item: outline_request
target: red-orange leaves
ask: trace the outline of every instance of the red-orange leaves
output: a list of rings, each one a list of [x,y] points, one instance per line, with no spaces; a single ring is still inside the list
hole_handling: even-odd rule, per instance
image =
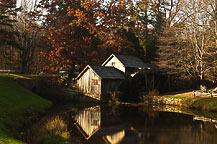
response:
[[[113,1],[105,3],[103,1],[95,0],[82,0],[78,1],[72,0],[62,1],[64,0],[60,0],[55,3],[60,8],[56,11],[54,4],[50,5],[50,13],[48,13],[48,22],[49,26],[48,31],[48,43],[51,48],[46,56],[48,56],[49,63],[49,67],[54,67],[56,68],[51,70],[56,70],[58,64],[63,68],[69,68],[76,64],[83,66],[90,64],[97,65],[102,63],[109,54],[113,52],[124,51],[128,51],[127,43],[128,45],[127,39],[122,37],[120,30],[126,27],[128,23],[128,18],[130,14],[130,10],[128,8],[128,2],[124,0]],[[42,4],[45,3],[47,7],[49,0],[43,0]]]
[[[86,23],[87,22],[87,18],[85,13],[79,9],[78,8],[75,12],[75,17],[77,18],[76,22],[77,26],[81,26],[81,25]]]

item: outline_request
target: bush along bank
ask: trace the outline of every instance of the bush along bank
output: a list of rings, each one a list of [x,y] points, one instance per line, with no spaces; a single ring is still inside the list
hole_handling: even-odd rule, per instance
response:
[[[16,138],[20,137],[20,132],[23,127],[30,125],[33,121],[38,119],[39,118],[39,114],[45,113],[46,110],[51,107],[52,103],[49,101],[27,90],[20,86],[11,78],[6,74],[0,74],[0,144],[19,144],[24,143]]]

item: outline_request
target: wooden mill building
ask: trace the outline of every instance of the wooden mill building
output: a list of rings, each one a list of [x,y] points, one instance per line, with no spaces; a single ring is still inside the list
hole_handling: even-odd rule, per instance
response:
[[[126,79],[125,78],[124,73],[114,67],[110,67],[94,66],[89,66],[89,65],[78,75],[77,80],[77,84],[79,92],[98,100],[105,101],[107,100],[107,97],[105,96],[107,93],[117,91],[118,88],[122,81]]]
[[[139,73],[141,73],[146,75],[148,73],[152,73],[156,68],[153,64],[144,63],[141,59],[137,58],[139,57],[122,55],[113,54],[101,65],[103,66],[86,66],[82,72],[78,75],[77,80],[77,85],[79,92],[80,92],[97,100],[106,101],[107,101],[108,97],[106,97],[106,94],[117,91],[122,82],[130,77],[133,77]]]

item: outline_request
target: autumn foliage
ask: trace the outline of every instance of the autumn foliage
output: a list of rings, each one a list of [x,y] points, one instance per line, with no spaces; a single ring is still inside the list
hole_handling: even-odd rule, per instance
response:
[[[133,3],[124,0],[112,1],[108,3],[102,1],[90,0],[84,0],[80,1],[70,0],[64,3],[62,1],[58,1],[50,3],[46,0],[42,1],[40,6],[49,10],[47,15],[44,16],[46,28],[47,28],[48,32],[47,44],[50,45],[50,50],[42,54],[47,58],[45,68],[53,71],[57,71],[63,68],[73,69],[74,65],[79,65],[83,67],[88,64],[99,65],[104,61],[107,56],[114,52],[118,53],[127,54],[131,53],[132,54],[136,52],[134,46],[133,41],[129,41],[129,39],[126,35],[126,31],[124,30],[128,28],[128,23],[129,17],[131,10],[128,6]]]
[[[23,73],[38,73],[43,69],[46,73],[53,72],[57,72],[62,69],[68,69],[73,73],[75,65],[78,65],[81,69],[88,64],[91,65],[99,65],[112,53],[137,56],[148,63],[155,63],[165,75],[175,75],[177,78],[207,80],[214,82],[216,81],[216,48],[217,42],[216,38],[217,34],[217,0],[190,0],[186,1],[180,0],[42,0],[34,1],[28,0],[23,0],[19,11],[14,7],[16,1],[12,0],[0,0],[0,69],[12,69],[14,65],[18,64]],[[12,55],[16,52],[16,56]]]

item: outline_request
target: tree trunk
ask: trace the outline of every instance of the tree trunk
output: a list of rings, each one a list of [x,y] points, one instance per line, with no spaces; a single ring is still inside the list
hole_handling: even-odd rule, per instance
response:
[[[27,72],[27,66],[26,62],[22,62],[22,67],[21,72],[22,74],[26,74]]]
[[[72,68],[70,69],[67,80],[66,84],[67,82],[67,87],[71,86],[71,84],[74,85],[73,77],[75,77],[75,64],[72,64]]]

